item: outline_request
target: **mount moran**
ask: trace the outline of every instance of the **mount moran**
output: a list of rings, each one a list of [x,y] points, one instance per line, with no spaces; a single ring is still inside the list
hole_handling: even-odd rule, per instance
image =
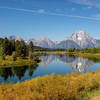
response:
[[[91,37],[89,33],[82,30],[80,30],[75,32],[74,32],[71,37],[69,37],[63,40],[64,41],[55,42],[46,37],[42,37],[39,39],[34,39],[34,38],[27,40],[23,39],[19,37],[9,36],[8,38],[9,40],[13,39],[18,40],[24,40],[26,44],[29,44],[31,40],[35,46],[39,46],[45,48],[54,48],[52,49],[56,48],[54,49],[61,48],[67,49],[70,48],[87,48],[100,47],[100,40],[97,40],[92,37]]]

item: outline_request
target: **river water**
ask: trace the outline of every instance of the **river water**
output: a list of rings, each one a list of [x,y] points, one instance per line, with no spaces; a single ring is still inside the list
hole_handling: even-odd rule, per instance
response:
[[[92,60],[90,60],[86,58],[77,57],[73,56],[57,55],[43,55],[39,57],[43,60],[38,64],[32,65],[31,66],[15,67],[4,68],[0,68],[0,84],[3,83],[11,83],[22,82],[26,80],[30,80],[31,79],[39,76],[50,75],[53,73],[58,74],[63,74],[61,75],[68,74],[74,72],[82,73],[86,73],[90,71],[95,71],[100,69],[100,63],[95,61],[95,62]]]

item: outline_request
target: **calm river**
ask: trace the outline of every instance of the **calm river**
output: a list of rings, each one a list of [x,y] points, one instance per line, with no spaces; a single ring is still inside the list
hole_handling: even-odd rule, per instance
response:
[[[16,67],[4,68],[0,68],[0,84],[3,83],[15,83],[19,81],[21,82],[27,80],[29,80],[35,77],[47,75],[49,75],[53,73],[58,74],[68,74],[73,72],[86,73],[90,71],[92,71],[99,70],[100,68],[100,63],[96,63],[91,60],[90,60],[83,58],[70,56],[60,55],[46,55],[44,56],[40,56],[40,57],[42,60],[43,61],[38,64],[32,65],[32,66]]]

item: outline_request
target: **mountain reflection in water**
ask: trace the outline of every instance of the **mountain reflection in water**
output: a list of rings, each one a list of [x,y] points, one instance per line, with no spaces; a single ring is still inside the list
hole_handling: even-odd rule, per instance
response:
[[[57,61],[55,62],[60,61],[61,61],[65,64],[71,67],[73,68],[71,69],[73,69],[77,72],[85,72],[88,68],[94,64],[92,61],[90,61],[87,59],[82,58],[73,56],[69,57],[71,56],[57,55],[48,55],[44,56],[40,56],[41,60],[42,58],[42,63],[41,61],[40,65],[45,66],[46,66],[52,62],[53,61]]]

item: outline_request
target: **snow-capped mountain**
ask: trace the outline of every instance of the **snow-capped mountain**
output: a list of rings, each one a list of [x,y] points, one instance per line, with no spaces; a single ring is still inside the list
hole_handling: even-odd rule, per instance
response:
[[[73,35],[65,40],[72,40],[80,46],[80,48],[90,48],[98,46],[98,45],[95,39],[91,37],[89,33],[82,30],[78,30],[80,31],[76,31],[76,32],[72,34]]]
[[[12,39],[16,40],[14,41],[19,40],[19,41],[23,40],[21,37],[17,36],[18,37],[13,36],[10,36],[6,37],[10,40],[14,40]]]
[[[30,39],[27,41],[25,42],[29,44],[30,42],[31,40],[35,46],[39,46],[45,48],[54,48],[55,47],[55,43],[48,38],[44,36],[42,37],[39,38],[41,39]]]
[[[42,37],[41,38],[37,40],[37,46],[43,47],[46,48],[54,48],[55,47],[55,43],[48,38],[44,36]]]
[[[71,37],[69,37],[65,39],[62,41],[57,41],[55,42],[44,36],[38,39],[30,38],[32,39],[26,40],[28,39],[23,39],[19,37],[11,36],[9,38],[10,40],[15,38],[15,40],[21,40],[19,41],[24,40],[26,44],[29,44],[31,40],[35,46],[39,46],[45,48],[65,48],[63,49],[72,48],[87,48],[100,47],[100,40],[97,40],[92,37],[91,37],[89,33],[82,30],[80,30],[75,32],[74,32]]]

